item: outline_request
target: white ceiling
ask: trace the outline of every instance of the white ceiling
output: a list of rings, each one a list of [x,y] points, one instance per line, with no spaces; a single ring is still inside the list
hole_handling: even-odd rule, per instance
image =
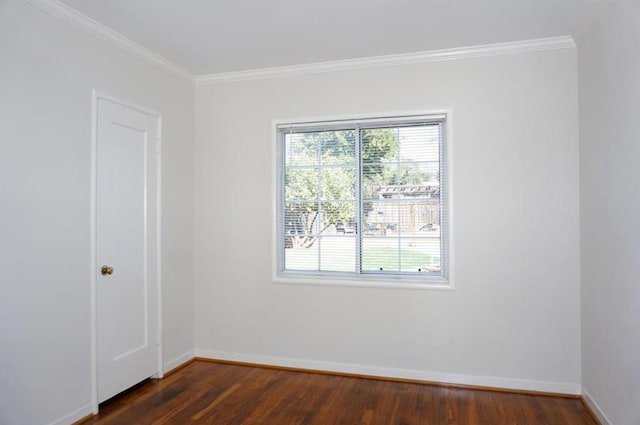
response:
[[[575,33],[594,0],[253,0],[62,0],[72,7],[195,74],[206,74],[403,53],[567,35]]]

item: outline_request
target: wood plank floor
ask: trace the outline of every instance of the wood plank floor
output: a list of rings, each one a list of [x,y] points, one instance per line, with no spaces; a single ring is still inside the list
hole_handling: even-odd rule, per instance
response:
[[[447,424],[472,425],[529,424],[560,425],[597,424],[579,399],[475,390],[298,372],[200,361],[196,361],[161,380],[150,380],[101,405],[100,414],[81,423],[86,424],[208,424],[223,425],[240,424],[291,425],[296,424],[331,425],[335,424],[356,425],[432,425]]]

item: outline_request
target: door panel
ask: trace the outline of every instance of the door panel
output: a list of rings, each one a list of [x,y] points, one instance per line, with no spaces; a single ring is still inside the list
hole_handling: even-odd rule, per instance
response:
[[[156,150],[158,135],[158,117],[100,97],[98,101],[97,142],[97,341],[98,365],[98,402],[103,401],[158,372],[157,317],[157,227],[158,223],[157,204],[157,177],[158,157]],[[112,274],[102,274],[102,266],[112,267]]]

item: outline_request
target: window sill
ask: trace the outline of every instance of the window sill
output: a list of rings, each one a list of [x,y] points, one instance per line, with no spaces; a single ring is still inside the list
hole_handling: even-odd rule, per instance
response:
[[[356,277],[338,277],[331,275],[319,274],[315,275],[288,273],[274,276],[272,282],[276,284],[295,285],[329,286],[336,287],[358,287],[387,289],[420,290],[455,291],[455,289],[450,281],[445,279],[439,278],[425,279],[406,277],[399,277],[395,278],[389,277],[368,276]]]

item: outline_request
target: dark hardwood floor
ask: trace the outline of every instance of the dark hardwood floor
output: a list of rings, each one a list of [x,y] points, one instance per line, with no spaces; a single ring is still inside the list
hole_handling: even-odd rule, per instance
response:
[[[101,405],[100,414],[81,423],[88,424],[211,424],[219,425],[244,424],[288,425],[293,424],[338,425],[408,425],[467,424],[471,425],[528,424],[598,425],[579,399],[478,390],[299,372],[201,361],[196,361],[160,380],[150,380]]]

